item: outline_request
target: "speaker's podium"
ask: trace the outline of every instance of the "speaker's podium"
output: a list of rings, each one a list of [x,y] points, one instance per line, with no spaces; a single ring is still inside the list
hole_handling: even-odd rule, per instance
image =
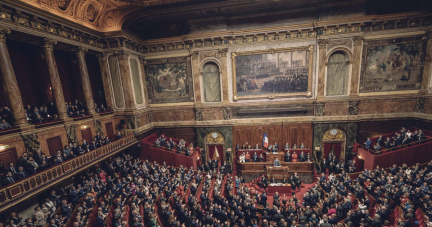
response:
[[[268,179],[272,179],[274,177],[275,179],[279,179],[288,178],[289,176],[289,167],[287,166],[280,166],[276,167],[272,166],[266,166],[266,171]]]
[[[284,159],[284,154],[283,152],[279,152],[277,153],[268,153],[266,154],[267,160],[267,162],[269,162],[273,163],[276,158],[277,158],[282,162]]]

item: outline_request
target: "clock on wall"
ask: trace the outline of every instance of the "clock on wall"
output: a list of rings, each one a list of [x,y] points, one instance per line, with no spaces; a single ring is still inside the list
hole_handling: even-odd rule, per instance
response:
[[[336,135],[338,131],[337,129],[332,129],[330,132],[331,135]]]
[[[218,137],[218,133],[216,132],[214,132],[211,134],[212,138],[216,139]]]

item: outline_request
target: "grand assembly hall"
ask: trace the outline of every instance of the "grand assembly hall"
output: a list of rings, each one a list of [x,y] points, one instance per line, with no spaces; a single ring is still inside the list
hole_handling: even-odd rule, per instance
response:
[[[0,227],[382,227],[432,227],[432,0],[0,0]]]

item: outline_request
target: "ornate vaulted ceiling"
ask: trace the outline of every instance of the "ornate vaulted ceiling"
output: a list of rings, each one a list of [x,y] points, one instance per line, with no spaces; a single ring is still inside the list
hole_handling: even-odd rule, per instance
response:
[[[123,30],[136,35],[143,39],[152,39],[179,36],[204,32],[235,31],[240,29],[259,28],[282,25],[310,23],[311,28],[316,21],[361,16],[367,14],[391,13],[424,9],[431,5],[431,0],[413,0],[409,1],[403,0],[1,0],[6,4],[16,5],[26,10],[33,10],[38,11],[40,15],[56,17],[71,24],[76,23],[88,28],[101,32],[110,32]]]

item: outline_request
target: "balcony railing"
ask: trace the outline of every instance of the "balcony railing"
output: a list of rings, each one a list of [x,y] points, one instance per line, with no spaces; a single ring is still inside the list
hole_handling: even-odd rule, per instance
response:
[[[0,189],[0,212],[1,212],[25,200],[30,197],[35,195],[74,175],[104,159],[118,153],[122,150],[129,147],[138,142],[135,135],[131,134],[104,146],[69,160],[38,173]]]

